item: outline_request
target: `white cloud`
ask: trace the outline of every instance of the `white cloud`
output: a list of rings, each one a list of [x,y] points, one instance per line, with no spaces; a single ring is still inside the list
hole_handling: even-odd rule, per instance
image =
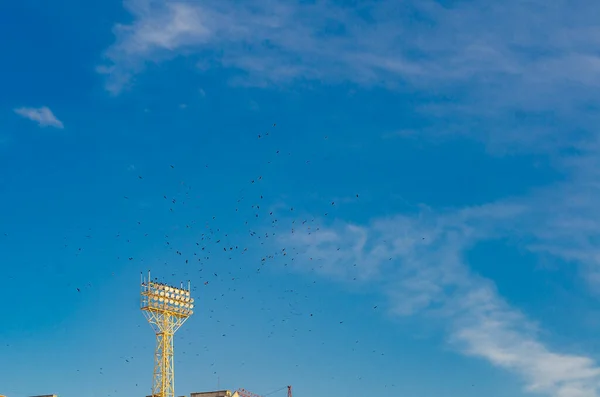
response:
[[[485,240],[508,238],[534,253],[558,257],[567,260],[562,266],[579,266],[591,292],[600,297],[600,204],[597,199],[600,194],[598,179],[600,167],[600,152],[596,143],[589,140],[576,152],[554,157],[555,164],[564,174],[564,181],[533,190],[521,197],[503,198],[489,204],[446,211],[424,210],[416,215],[403,215],[376,220],[367,225],[340,223],[327,227],[312,227],[310,231],[298,229],[292,234],[280,235],[279,243],[302,255],[291,264],[304,271],[314,271],[326,277],[345,282],[355,280],[384,292],[388,298],[391,312],[398,316],[416,315],[425,312],[439,316],[445,325],[450,342],[464,354],[482,358],[495,365],[518,374],[525,380],[527,390],[554,397],[600,397],[600,367],[591,357],[569,354],[546,344],[539,338],[538,325],[517,309],[509,305],[497,292],[492,280],[485,279],[472,272],[463,255],[466,250]]]
[[[493,106],[506,102],[507,97],[532,106],[531,99],[558,102],[563,106],[573,106],[556,94],[566,86],[576,86],[591,99],[600,82],[599,58],[597,54],[599,31],[593,16],[600,12],[600,4],[590,0],[579,0],[576,6],[563,1],[549,3],[533,0],[461,2],[448,6],[425,0],[398,3],[392,0],[362,2],[349,8],[332,1],[312,3],[299,1],[253,0],[243,2],[207,0],[202,2],[183,0],[126,0],[125,5],[135,19],[130,25],[117,25],[115,29],[116,41],[105,53],[109,65],[101,70],[110,73],[109,88],[116,91],[143,67],[144,62],[161,61],[181,54],[197,56],[203,65],[231,67],[247,72],[251,78],[243,80],[250,84],[279,83],[297,79],[349,80],[360,84],[393,86],[406,81],[417,86],[442,90],[448,85],[469,84]]]
[[[27,108],[25,107],[14,109],[14,112],[19,115],[30,120],[37,122],[40,127],[48,127],[48,126],[57,128],[61,129],[65,127],[62,122],[58,120],[49,108],[44,106],[39,108]]]
[[[544,344],[538,337],[538,326],[517,309],[513,308],[499,296],[492,282],[471,272],[462,255],[465,250],[479,241],[500,236],[531,210],[525,206],[513,203],[499,203],[444,214],[424,213],[414,217],[403,216],[377,220],[366,226],[343,224],[317,230],[313,227],[309,233],[299,229],[292,234],[281,236],[279,242],[292,250],[302,252],[295,262],[296,268],[305,271],[315,271],[324,276],[344,281],[355,279],[364,283],[371,283],[387,295],[392,314],[403,316],[427,312],[444,319],[450,343],[464,354],[482,358],[499,367],[513,372],[525,379],[527,390],[555,397],[600,397],[600,367],[591,358],[559,352]]]
[[[267,87],[309,80],[353,83],[364,86],[382,86],[395,90],[419,93],[413,104],[419,116],[438,119],[418,136],[444,136],[467,135],[483,141],[494,151],[523,150],[543,153],[586,144],[599,120],[596,102],[597,90],[600,85],[600,30],[593,16],[600,14],[600,2],[589,0],[544,2],[537,0],[478,1],[458,2],[444,6],[432,0],[417,0],[399,3],[393,0],[367,0],[345,7],[334,1],[315,2],[272,0],[251,0],[240,3],[229,0],[126,0],[124,4],[133,17],[131,24],[115,26],[115,42],[105,52],[105,64],[97,69],[107,75],[107,89],[116,94],[132,83],[135,75],[142,72],[147,62],[161,62],[181,55],[196,59],[199,73],[210,68],[224,68],[241,72],[232,78],[232,83]]]

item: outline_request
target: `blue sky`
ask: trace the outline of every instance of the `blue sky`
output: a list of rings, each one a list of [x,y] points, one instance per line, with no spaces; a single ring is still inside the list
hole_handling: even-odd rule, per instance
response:
[[[600,83],[599,3],[589,1],[341,1],[188,1],[140,0],[91,2],[22,0],[0,4],[0,64],[0,244],[1,262],[0,392],[9,397],[53,393],[66,397],[144,396],[150,393],[154,338],[139,309],[139,272],[148,271],[170,283],[191,279],[198,310],[176,335],[176,394],[241,387],[263,395],[291,383],[296,396],[392,394],[410,397],[526,397],[600,397],[599,295],[600,291],[599,143],[597,94]]]

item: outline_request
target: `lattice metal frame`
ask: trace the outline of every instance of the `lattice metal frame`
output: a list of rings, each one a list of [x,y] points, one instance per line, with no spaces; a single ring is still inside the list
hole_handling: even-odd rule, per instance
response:
[[[141,286],[141,309],[156,335],[156,347],[154,361],[152,396],[157,397],[175,397],[174,382],[174,347],[173,338],[175,333],[193,313],[194,301],[190,296],[190,285],[188,281],[187,289],[178,288],[150,280],[150,273],[148,273],[148,279],[144,280],[142,275]]]

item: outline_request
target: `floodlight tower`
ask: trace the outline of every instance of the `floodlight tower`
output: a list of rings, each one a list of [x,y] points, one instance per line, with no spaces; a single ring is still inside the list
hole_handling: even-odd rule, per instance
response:
[[[174,334],[193,313],[194,299],[190,297],[190,282],[185,290],[182,284],[181,288],[177,288],[152,280],[148,271],[148,279],[141,278],[141,309],[155,332],[157,341],[154,364],[152,394],[153,397],[174,397],[174,379],[173,340]]]

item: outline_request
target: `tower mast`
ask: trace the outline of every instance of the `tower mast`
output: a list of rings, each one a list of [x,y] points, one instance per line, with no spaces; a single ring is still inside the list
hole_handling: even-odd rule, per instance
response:
[[[174,362],[173,358],[174,352],[173,338],[175,333],[192,314],[194,299],[190,297],[190,283],[187,289],[174,287],[165,284],[152,281],[148,271],[148,279],[145,281],[142,274],[141,289],[141,309],[156,334],[156,347],[154,361],[152,397],[175,397],[174,384]]]

